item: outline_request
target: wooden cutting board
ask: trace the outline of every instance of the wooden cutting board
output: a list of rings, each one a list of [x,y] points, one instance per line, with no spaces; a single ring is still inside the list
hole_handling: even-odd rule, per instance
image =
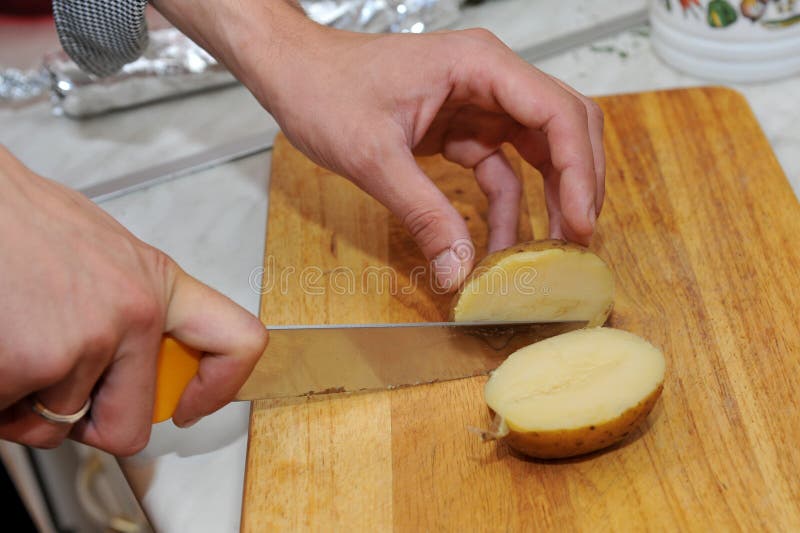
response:
[[[645,426],[615,448],[576,459],[544,462],[520,458],[499,443],[482,443],[467,427],[487,427],[491,419],[482,398],[483,377],[376,393],[253,403],[242,519],[243,531],[441,531],[698,530],[799,531],[800,527],[800,255],[800,207],[746,101],[736,92],[715,87],[599,98],[606,115],[607,198],[592,249],[612,265],[617,281],[617,304],[609,324],[639,334],[664,349],[668,364],[664,393]],[[412,273],[425,261],[399,225],[381,206],[341,178],[311,164],[281,137],[274,148],[261,318],[268,324],[298,324],[427,321],[445,318],[449,297],[433,295]],[[486,202],[469,173],[436,157],[419,161],[466,218],[482,254],[486,243]],[[525,183],[521,237],[546,236],[540,175],[513,157]],[[382,277],[364,272],[391,272]]]

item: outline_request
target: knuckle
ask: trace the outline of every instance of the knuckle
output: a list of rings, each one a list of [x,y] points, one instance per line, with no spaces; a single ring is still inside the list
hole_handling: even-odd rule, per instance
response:
[[[139,328],[148,329],[159,323],[162,317],[162,306],[158,289],[153,280],[164,280],[170,273],[168,265],[172,261],[164,254],[154,248],[148,247],[143,253],[147,256],[145,260],[153,270],[153,278],[149,280],[141,278],[132,279],[121,288],[120,293],[125,296],[122,306],[122,312],[126,320],[131,324]]]
[[[502,42],[494,33],[489,30],[485,28],[472,28],[465,30],[463,30],[465,34],[469,35],[469,37],[493,44]]]
[[[147,255],[157,273],[163,276],[171,275],[174,270],[175,264],[171,257],[159,249],[146,244],[145,243],[143,253]]]
[[[139,290],[129,292],[124,311],[126,317],[130,324],[134,325],[142,329],[148,330],[158,324],[161,316],[160,307],[157,298],[149,291]]]
[[[118,446],[114,449],[109,450],[110,453],[117,456],[124,457],[128,457],[136,454],[140,452],[145,448],[147,444],[147,440],[136,440]]]
[[[492,183],[486,192],[487,196],[490,201],[495,201],[500,198],[507,198],[511,199],[518,198],[522,192],[522,187],[518,179],[513,179],[501,180],[503,181],[497,180]]]
[[[588,111],[587,107],[582,100],[578,98],[571,95],[568,95],[571,97],[567,99],[568,103],[568,113],[578,120],[579,120],[584,124],[588,123]]]
[[[266,346],[268,342],[268,334],[266,329],[259,321],[253,320],[252,335],[248,335],[246,340],[244,342],[245,346],[244,347],[247,354],[252,356],[253,360],[257,361]]]
[[[109,324],[90,330],[83,338],[84,347],[82,356],[84,360],[100,364],[107,362],[110,356],[116,351],[117,341],[117,335],[113,327]]]
[[[127,457],[138,453],[144,449],[149,441],[150,433],[149,426],[148,428],[140,430],[134,434],[113,443],[106,447],[106,451],[120,457]]]
[[[26,348],[19,352],[20,360],[31,364],[26,370],[31,387],[35,390],[41,389],[61,381],[67,376],[74,366],[74,359],[70,353],[66,350],[50,348]]]
[[[140,253],[151,270],[154,279],[161,281],[166,285],[175,275],[177,268],[176,264],[171,257],[159,249],[141,242],[141,248]]]
[[[440,229],[443,227],[446,221],[446,216],[439,209],[424,207],[419,207],[411,210],[404,216],[402,222],[412,236],[417,242],[420,247],[424,248],[431,244],[436,239]]]

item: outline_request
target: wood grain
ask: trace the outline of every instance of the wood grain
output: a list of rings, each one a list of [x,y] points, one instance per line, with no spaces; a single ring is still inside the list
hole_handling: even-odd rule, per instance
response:
[[[488,426],[489,416],[481,395],[485,377],[355,396],[254,402],[252,413],[242,520],[244,531],[426,531],[713,530],[800,531],[800,325],[795,308],[800,297],[800,253],[794,243],[800,232],[800,208],[747,104],[738,93],[715,87],[600,98],[606,117],[607,199],[592,248],[612,266],[617,278],[617,304],[609,324],[640,334],[663,349],[669,363],[664,393],[644,428],[613,449],[572,460],[541,462],[516,457],[502,444],[482,442],[466,428]],[[261,315],[266,324],[436,320],[445,317],[448,297],[433,294],[426,286],[392,295],[388,278],[342,295],[331,289],[331,281],[344,266],[358,273],[369,267],[389,266],[397,270],[397,286],[401,290],[424,261],[404,232],[385,210],[346,181],[312,165],[280,138],[273,156],[266,262],[278,269],[318,266],[324,291],[317,295],[297,279],[263,295]],[[486,248],[485,202],[469,173],[434,157],[420,162],[466,217],[480,250]],[[546,228],[539,174],[513,157],[524,181],[526,209],[520,226],[525,238]]]

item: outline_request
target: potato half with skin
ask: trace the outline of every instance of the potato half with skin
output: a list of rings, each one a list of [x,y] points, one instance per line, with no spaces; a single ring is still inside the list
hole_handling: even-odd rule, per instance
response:
[[[450,319],[456,321],[529,321],[542,322],[565,321],[588,321],[588,326],[602,325],[612,310],[614,295],[614,282],[612,272],[603,260],[583,247],[557,240],[543,240],[523,243],[489,255],[476,266],[453,301]]]
[[[588,453],[608,446],[628,436],[647,416],[661,393],[665,370],[665,360],[660,350],[636,335],[621,330],[597,327],[579,330],[556,336],[518,350],[493,372],[485,387],[485,401],[496,415],[496,431],[487,434],[491,438],[501,438],[513,449],[530,456],[540,458],[561,458]]]

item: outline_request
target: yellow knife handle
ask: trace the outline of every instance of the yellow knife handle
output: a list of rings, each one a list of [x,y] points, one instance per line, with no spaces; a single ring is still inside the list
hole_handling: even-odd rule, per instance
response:
[[[183,344],[169,335],[165,335],[162,341],[158,357],[153,418],[153,423],[158,423],[171,418],[187,385],[198,372],[200,361],[202,354],[198,351]]]

